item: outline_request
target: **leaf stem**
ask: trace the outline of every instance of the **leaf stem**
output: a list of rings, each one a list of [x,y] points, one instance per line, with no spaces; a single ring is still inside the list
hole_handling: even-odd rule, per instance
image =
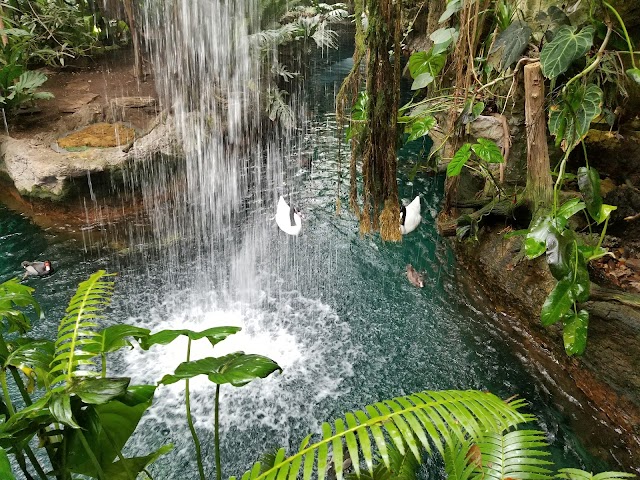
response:
[[[121,449],[117,446],[113,437],[109,431],[102,426],[102,429],[106,436],[108,441],[115,450],[116,454],[120,461],[123,469],[130,480],[136,480],[136,476],[131,472],[126,462],[126,460],[122,453]]]
[[[3,395],[9,416],[15,415],[15,410],[11,401],[8,389],[6,378],[6,372],[4,369],[0,371],[0,382],[2,389]]]
[[[635,60],[634,51],[632,43],[628,33],[624,22],[615,8],[607,2],[603,1],[603,5],[610,9],[620,24],[622,28],[624,35],[628,45],[632,63],[633,68],[637,68]]]
[[[84,434],[80,428],[74,431],[76,431],[79,438],[89,458],[93,464],[96,469],[99,480],[108,480],[95,454],[89,445]]]
[[[185,379],[185,401],[187,421],[193,440],[196,452],[196,459],[200,480],[205,480],[205,476],[202,458],[201,445],[195,429],[191,413],[190,398],[189,379]],[[187,355],[187,362],[190,362],[191,341],[192,342],[191,338],[188,338]]]
[[[107,359],[106,352],[101,352],[101,372],[102,378],[106,378],[107,372]]]
[[[215,402],[214,419],[214,440],[215,452],[216,472],[216,476],[217,480],[221,480],[222,476],[221,467],[220,452],[219,429],[219,401],[220,385],[216,384]]]

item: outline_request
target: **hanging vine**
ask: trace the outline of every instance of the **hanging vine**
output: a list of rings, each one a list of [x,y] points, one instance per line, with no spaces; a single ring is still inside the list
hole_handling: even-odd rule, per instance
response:
[[[366,62],[365,93],[363,97],[365,114],[362,120],[351,119],[352,137],[352,151],[350,167],[350,205],[360,220],[360,233],[366,234],[379,230],[384,241],[400,241],[399,221],[400,210],[396,177],[397,167],[396,145],[397,141],[397,124],[396,120],[399,104],[401,21],[401,2],[392,0],[356,0],[355,5],[356,31],[356,49],[354,55],[354,66],[342,85],[337,98],[337,116],[340,123],[344,122],[344,109],[356,103],[361,82],[361,64]],[[358,162],[360,160],[363,185],[360,205],[357,178]],[[353,121],[361,122],[354,126]]]

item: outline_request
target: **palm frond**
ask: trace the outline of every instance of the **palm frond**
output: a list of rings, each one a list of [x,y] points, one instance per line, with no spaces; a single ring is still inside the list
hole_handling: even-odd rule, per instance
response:
[[[317,27],[311,36],[315,42],[318,48],[327,48],[336,49],[338,45],[338,36],[337,32],[326,27],[324,22]]]
[[[292,40],[300,28],[297,24],[289,23],[278,28],[259,31],[249,36],[249,42],[256,48],[263,50],[269,50]]]
[[[285,82],[287,82],[295,77],[299,75],[299,72],[290,72],[287,68],[287,66],[279,62],[275,61],[270,69],[272,73],[279,76],[283,78]]]
[[[635,477],[635,475],[629,473],[614,471],[609,471],[596,474],[582,470],[569,468],[559,470],[556,476],[558,478],[569,480],[618,480]]]
[[[102,312],[109,305],[115,283],[101,279],[114,275],[101,270],[91,275],[88,280],[80,283],[66,310],[66,313],[60,323],[55,344],[55,355],[51,365],[51,375],[56,374],[51,384],[62,382],[70,383],[73,377],[91,374],[85,370],[78,370],[79,366],[95,365],[92,361],[94,354],[89,352],[94,348],[86,348],[98,342],[95,338],[99,335],[93,330],[97,325],[96,320],[102,318]]]
[[[443,457],[447,478],[458,480],[468,480],[474,476],[481,465],[481,454],[477,445],[469,438],[462,442],[457,442],[453,444],[445,446]]]
[[[479,457],[474,458],[474,462],[481,466],[482,478],[486,480],[501,480],[505,478],[525,478],[529,480],[542,480],[551,478],[551,471],[545,466],[553,464],[541,457],[550,455],[548,451],[544,450],[548,445],[544,433],[536,430],[515,430],[502,435],[498,433],[489,433],[483,436],[482,440],[477,443],[480,453]]]
[[[269,106],[268,104],[269,118],[273,121],[277,121],[283,128],[291,128],[294,124],[294,115],[293,111],[284,98],[287,92],[276,88],[270,88],[268,94],[268,98]]]
[[[533,417],[519,412],[524,403],[520,400],[505,402],[492,394],[476,391],[425,391],[416,394],[376,403],[361,410],[346,414],[344,420],[338,418],[333,425],[324,423],[320,440],[309,445],[309,438],[305,439],[299,451],[288,458],[279,450],[274,467],[262,472],[259,466],[245,473],[241,480],[255,480],[285,478],[296,478],[302,466],[304,480],[312,478],[315,466],[317,480],[324,480],[331,450],[337,480],[343,480],[342,453],[345,442],[355,470],[360,463],[359,452],[370,473],[374,471],[373,465],[376,452],[386,467],[391,469],[390,448],[394,447],[402,455],[412,455],[420,462],[422,448],[431,451],[433,444],[442,453],[444,444],[453,444],[459,439],[480,438],[487,432],[501,432],[520,423],[531,421]]]

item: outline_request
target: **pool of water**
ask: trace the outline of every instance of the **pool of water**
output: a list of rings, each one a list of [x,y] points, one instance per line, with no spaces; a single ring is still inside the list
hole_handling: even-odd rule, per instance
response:
[[[202,276],[201,257],[189,240],[183,238],[181,264],[167,263],[161,248],[140,249],[138,254],[98,254],[79,239],[65,238],[37,229],[29,220],[0,206],[0,281],[21,274],[20,261],[50,258],[57,271],[48,278],[28,279],[47,316],[34,327],[34,335],[53,338],[64,309],[79,282],[100,268],[117,273],[116,290],[106,323],[126,322],[157,330],[168,328],[202,329],[217,325],[240,325],[244,330],[212,349],[206,342],[195,342],[191,358],[222,354],[238,350],[266,355],[280,363],[284,372],[240,389],[223,386],[221,407],[224,475],[240,474],[263,453],[284,445],[293,449],[308,432],[317,431],[321,423],[375,401],[427,389],[485,389],[505,398],[518,394],[531,402],[531,411],[540,418],[539,427],[548,432],[557,465],[599,469],[603,465],[586,454],[544,389],[538,387],[527,369],[526,361],[512,353],[511,345],[492,330],[488,315],[492,305],[471,303],[456,282],[456,264],[449,250],[434,228],[435,218],[442,196],[443,178],[413,173],[420,147],[402,152],[399,175],[401,197],[407,201],[421,195],[423,223],[399,244],[381,243],[377,237],[360,237],[355,217],[345,208],[336,216],[337,132],[331,103],[341,79],[351,66],[350,52],[341,50],[315,60],[316,79],[310,94],[310,119],[304,130],[303,152],[312,162],[301,167],[293,157],[287,164],[287,180],[305,214],[303,233],[296,239],[279,232],[267,209],[250,212],[250,221],[259,223],[260,237],[242,236],[232,262],[223,257],[230,249],[220,248],[221,255],[207,260],[226,269],[224,275]],[[174,443],[175,450],[152,467],[157,479],[195,478],[195,462],[184,414],[182,384],[158,388],[155,402],[128,448],[141,453],[165,443]],[[146,352],[136,348],[113,356],[108,367],[112,374],[132,376],[134,382],[155,383],[186,358],[186,342],[178,342]],[[203,380],[192,381],[195,425],[201,431],[207,472],[213,472],[213,387]],[[407,263],[425,272],[426,286],[421,290],[411,285],[404,274]],[[347,205],[346,185],[341,186],[342,205]]]

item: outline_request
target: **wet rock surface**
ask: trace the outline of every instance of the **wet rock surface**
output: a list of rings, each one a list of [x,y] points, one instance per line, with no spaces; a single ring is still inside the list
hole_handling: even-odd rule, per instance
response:
[[[612,292],[594,287],[590,301],[581,306],[590,311],[589,337],[586,353],[581,357],[568,357],[564,352],[561,326],[545,328],[540,324],[539,311],[554,282],[543,259],[517,261],[521,238],[504,239],[499,227],[484,227],[479,242],[455,242],[454,245],[461,267],[469,273],[468,285],[471,293],[480,290],[492,300],[497,311],[506,312],[494,315],[495,327],[516,343],[520,354],[530,359],[534,375],[568,416],[573,428],[593,453],[609,462],[612,467],[640,472],[640,309],[611,300]]]

